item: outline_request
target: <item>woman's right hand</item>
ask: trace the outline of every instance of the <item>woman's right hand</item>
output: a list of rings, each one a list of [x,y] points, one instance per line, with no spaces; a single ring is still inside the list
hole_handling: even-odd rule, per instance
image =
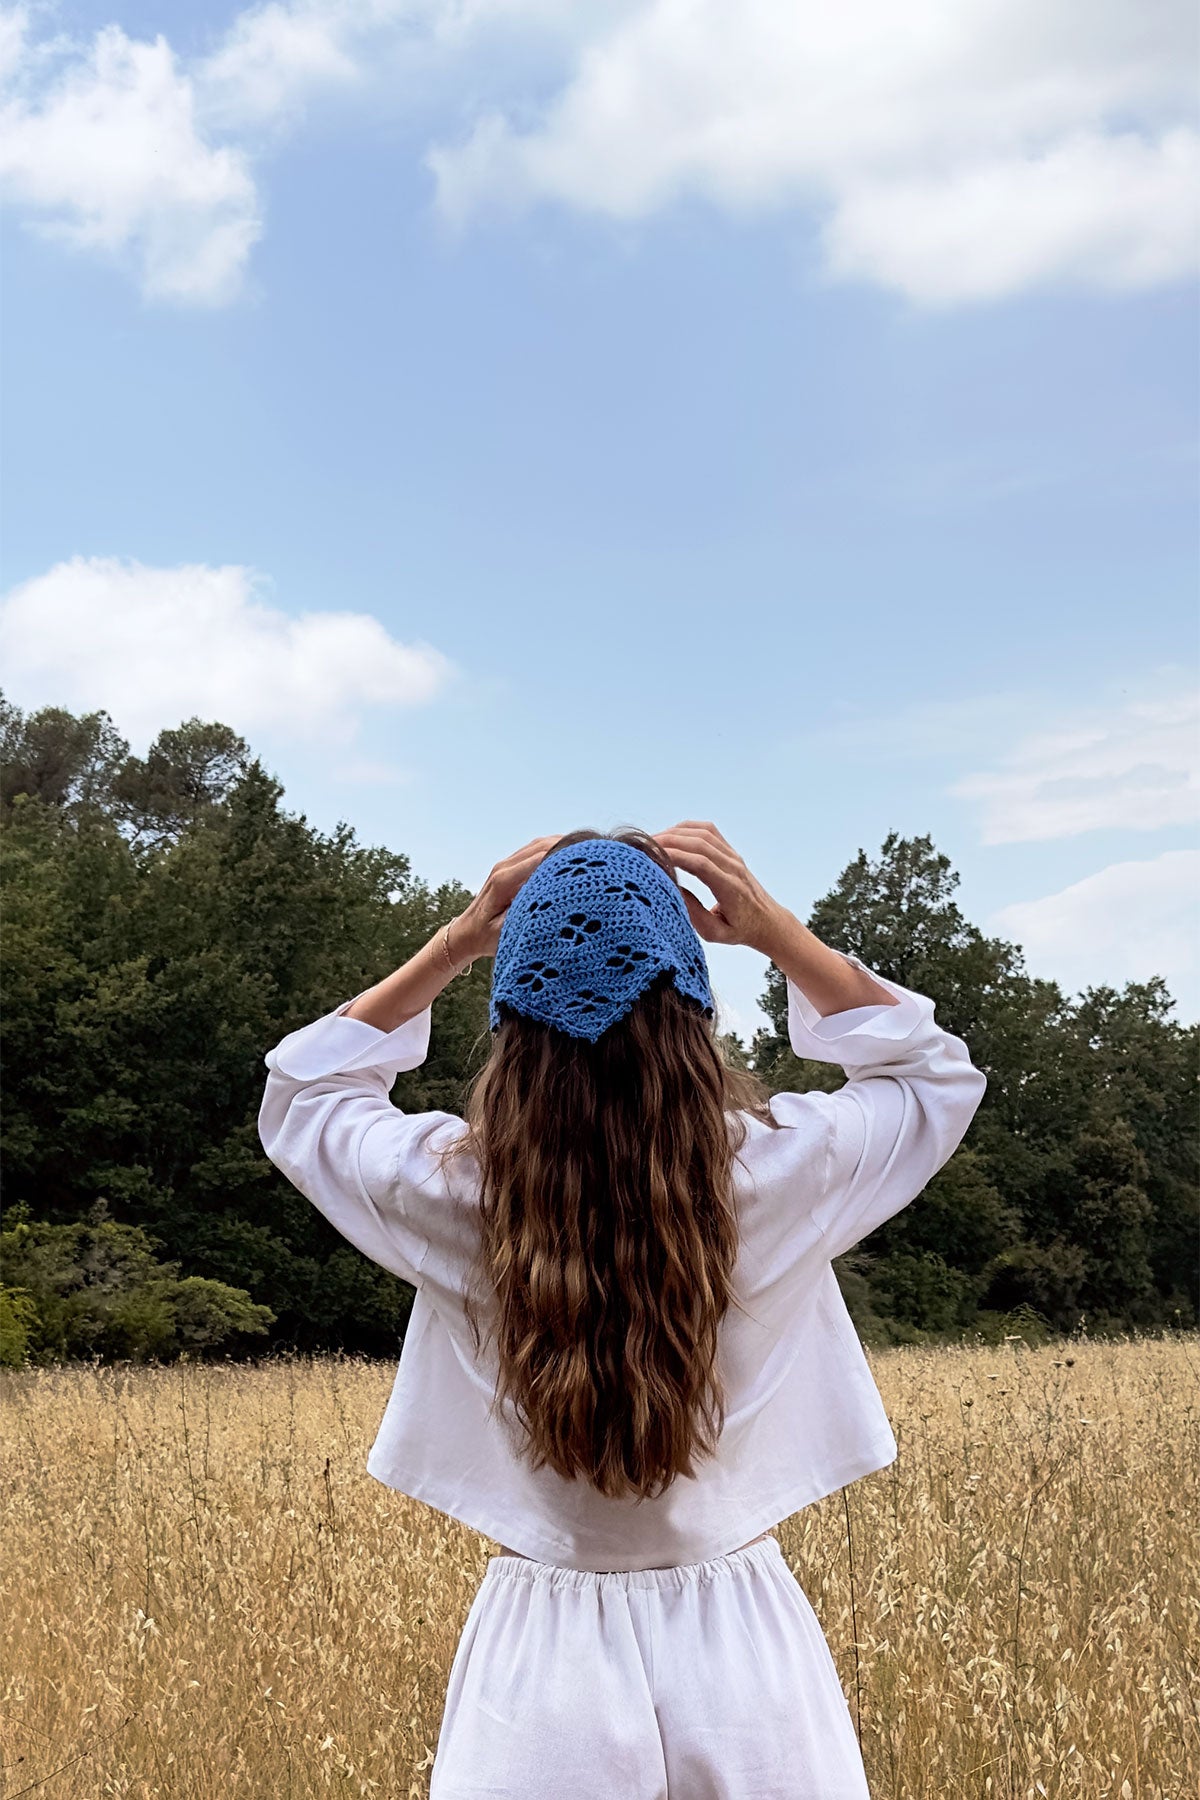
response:
[[[466,959],[495,956],[502,926],[512,900],[522,885],[559,841],[563,833],[539,836],[493,866],[479,891],[453,924],[454,955]]]
[[[718,905],[708,909],[693,892],[680,888],[696,933],[707,942],[745,945],[770,956],[786,910],[771,897],[713,823],[685,819],[668,830],[651,834],[677,867],[702,881],[712,892]]]

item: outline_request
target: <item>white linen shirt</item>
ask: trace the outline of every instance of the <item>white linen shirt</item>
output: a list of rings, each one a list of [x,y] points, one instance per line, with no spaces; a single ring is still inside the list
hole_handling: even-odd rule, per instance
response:
[[[723,1555],[806,1505],[894,1460],[896,1441],[830,1262],[917,1196],[960,1143],[987,1085],[962,1041],[936,1024],[932,1000],[875,975],[895,1000],[822,1017],[795,984],[787,982],[789,1041],[799,1057],[839,1063],[849,1078],[838,1092],[780,1093],[770,1103],[779,1131],[746,1114],[747,1136],[733,1170],[741,1242],[732,1280],[737,1300],[721,1323],[717,1364],[726,1392],[726,1418],[716,1454],[654,1499],[615,1499],[522,1460],[520,1430],[508,1405],[489,1416],[496,1389],[493,1345],[477,1360],[461,1300],[478,1243],[478,1167],[464,1154],[443,1175],[434,1154],[465,1129],[462,1119],[441,1111],[406,1115],[388,1098],[396,1075],[422,1064],[430,1039],[431,1007],[389,1033],[344,1014],[352,999],[282,1039],[264,1058],[269,1072],[259,1117],[260,1138],[269,1157],[354,1246],[416,1288],[396,1380],[366,1466],[378,1479],[527,1556],[569,1568],[622,1571],[700,1561]]]

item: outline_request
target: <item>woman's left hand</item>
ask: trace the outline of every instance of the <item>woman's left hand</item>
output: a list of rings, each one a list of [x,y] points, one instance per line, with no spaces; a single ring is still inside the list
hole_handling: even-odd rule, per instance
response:
[[[515,894],[563,834],[553,834],[535,839],[493,866],[482,887],[464,911],[451,925],[451,951],[454,958],[466,962],[478,957],[491,957],[495,955],[504,918]]]

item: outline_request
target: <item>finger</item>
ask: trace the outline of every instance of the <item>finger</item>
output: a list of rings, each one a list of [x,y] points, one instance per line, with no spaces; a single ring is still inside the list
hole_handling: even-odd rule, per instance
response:
[[[697,933],[703,940],[713,943],[729,943],[733,935],[726,923],[715,909],[706,908],[698,897],[688,889],[680,888],[692,924]]]
[[[708,832],[710,828],[707,822],[695,820],[681,820],[664,830],[649,834],[657,839],[683,831],[695,831]]]
[[[726,837],[722,835],[715,826],[702,819],[685,819],[679,824],[674,824],[666,832],[657,832],[658,841],[682,835],[704,842],[713,850],[739,860],[738,853]]]
[[[732,852],[732,847],[716,827],[707,822],[699,821],[683,821],[663,832],[655,835],[660,839],[682,835],[701,839],[716,848],[721,848]]]
[[[710,889],[719,902],[723,903],[734,898],[738,890],[734,871],[724,868],[706,850],[678,847],[672,851],[673,859],[678,867],[702,880]]]
[[[496,865],[498,867],[503,867],[510,863],[527,857],[536,852],[543,852],[558,841],[561,834],[549,834],[533,839]]]
[[[503,897],[506,905],[517,891],[539,866],[544,859],[541,853],[535,853],[519,861],[511,861],[494,871],[491,880],[493,888],[497,894]]]
[[[519,862],[509,861],[494,868],[485,880],[478,897],[481,905],[487,908],[489,917],[494,917],[499,910],[508,908],[516,894],[540,864],[543,856],[535,854]]]
[[[732,879],[745,872],[745,864],[738,854],[720,840],[716,840],[700,830],[677,828],[659,835],[657,840],[668,854],[674,857],[677,850],[698,852],[706,855]]]
[[[707,941],[712,941],[711,930],[713,915],[696,894],[685,888],[681,888],[681,893],[693,927],[701,938]]]
[[[552,835],[533,840],[496,864],[492,872],[493,876],[508,876],[512,871],[529,869],[544,859],[549,850],[558,840],[557,836]]]
[[[708,835],[714,842],[726,845],[729,849],[728,841],[712,821],[698,820],[689,819],[678,822],[671,830],[693,830],[702,832]]]

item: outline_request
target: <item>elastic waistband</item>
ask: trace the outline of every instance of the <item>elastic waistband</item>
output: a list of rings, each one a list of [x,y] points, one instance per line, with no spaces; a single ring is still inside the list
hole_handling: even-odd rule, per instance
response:
[[[519,1556],[495,1555],[488,1560],[484,1577],[487,1582],[514,1581],[577,1589],[592,1587],[654,1589],[675,1589],[725,1578],[754,1569],[784,1562],[778,1538],[769,1536],[762,1540],[712,1559],[673,1566],[622,1571],[598,1571],[565,1567]]]

